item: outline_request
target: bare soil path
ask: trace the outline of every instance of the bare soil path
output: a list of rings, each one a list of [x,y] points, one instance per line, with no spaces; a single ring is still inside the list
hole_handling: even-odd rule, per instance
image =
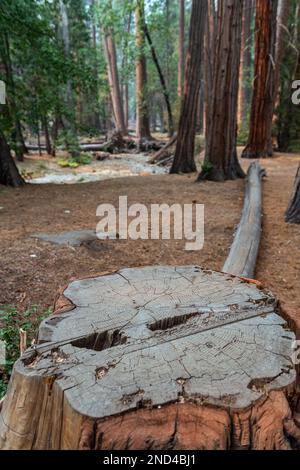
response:
[[[234,228],[239,222],[244,197],[244,181],[227,182],[223,184],[211,183],[195,184],[195,176],[180,176],[156,175],[132,177],[75,185],[29,185],[22,189],[0,188],[0,304],[13,304],[22,310],[34,304],[43,309],[52,305],[58,288],[69,283],[71,279],[92,275],[105,271],[137,266],[158,265],[183,265],[196,264],[220,271],[227,256],[232,240]],[[111,203],[118,207],[118,197],[128,195],[128,204],[139,202],[148,205],[152,203],[188,203],[195,202],[205,204],[205,248],[199,252],[188,252],[184,250],[185,241],[98,241],[78,248],[52,245],[30,238],[31,234],[38,232],[59,232],[84,229],[93,230],[97,225],[96,208],[100,203]],[[285,224],[284,215],[290,196],[300,156],[285,155],[261,162],[269,174],[264,187],[264,230],[256,276],[260,280],[285,302],[300,308],[300,227]],[[244,160],[243,164],[247,169],[249,162]]]

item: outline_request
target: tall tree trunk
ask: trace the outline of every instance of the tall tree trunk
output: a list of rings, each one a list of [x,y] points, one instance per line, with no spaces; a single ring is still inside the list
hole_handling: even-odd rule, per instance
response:
[[[11,118],[13,128],[12,137],[15,144],[15,149],[16,157],[18,161],[24,161],[24,154],[27,153],[27,150],[23,136],[21,122],[19,117],[19,113],[17,108],[16,97],[15,83],[13,74],[13,70],[11,60],[9,39],[6,31],[2,31],[2,38],[0,46],[0,50],[1,56],[5,70],[8,88],[8,107]]]
[[[137,0],[136,13],[136,44],[137,50],[136,73],[136,90],[137,112],[137,127],[136,132],[138,140],[151,140],[149,113],[147,83],[147,66],[146,57],[144,52],[145,42],[145,37],[143,28],[144,8],[144,0]]]
[[[280,81],[281,76],[282,64],[286,47],[289,41],[289,16],[291,3],[290,0],[280,0],[278,7],[277,30],[276,43],[275,66],[274,90],[273,113],[273,123],[277,128],[277,121],[278,117],[276,116],[275,112],[278,107],[280,103],[281,84]],[[270,146],[272,141],[272,135],[269,136],[270,142]],[[278,141],[278,134],[277,132],[277,143]]]
[[[52,146],[50,136],[48,123],[48,119],[46,115],[45,115],[42,120],[43,130],[44,130],[46,146],[46,150],[48,155],[52,155]]]
[[[275,106],[278,104],[280,92],[280,72],[286,44],[285,39],[288,40],[289,38],[288,26],[290,7],[291,3],[290,0],[280,0],[279,4],[278,13],[277,29],[276,42],[275,67],[275,86],[274,84],[275,92],[275,98],[274,102]]]
[[[170,138],[174,133],[174,124],[172,110],[168,91],[166,82],[161,68],[159,62],[158,57],[151,38],[149,30],[145,21],[143,21],[143,26],[144,32],[149,44],[151,51],[153,61],[157,70],[160,81],[162,88],[165,101],[168,115],[168,129]]]
[[[218,12],[218,24],[216,32],[216,53],[214,62],[213,77],[213,90],[209,113],[209,126],[207,134],[206,145],[205,164],[201,173],[198,180],[207,179],[217,181],[222,181],[245,176],[238,161],[236,145],[237,133],[237,112],[241,45],[242,13],[243,0],[223,0],[219,3]]]
[[[110,89],[115,121],[116,129],[119,132],[123,135],[127,135],[127,129],[125,123],[124,112],[118,71],[116,50],[114,38],[114,32],[112,27],[104,27],[104,45],[107,62],[107,67]],[[112,3],[109,4],[112,10]]]
[[[0,128],[0,184],[16,187],[24,185],[25,183],[18,170],[12,157],[10,150],[3,133]]]
[[[254,0],[244,0],[243,22],[242,35],[242,44],[241,48],[242,52],[241,56],[240,75],[240,83],[238,103],[238,123],[239,129],[245,128],[247,124],[248,113],[251,99],[252,89],[249,77],[251,76],[252,55],[251,53],[253,41],[252,36],[252,21],[254,10]]]
[[[212,87],[213,75],[214,63],[216,51],[215,47],[216,32],[216,23],[215,0],[208,0],[208,10],[206,26],[205,32],[204,61],[204,68],[205,90],[205,107],[204,111],[205,115],[205,126],[204,128],[206,136],[210,125],[209,121],[210,117],[210,112],[212,97]]]
[[[200,87],[200,79],[202,56],[204,33],[206,21],[207,9],[207,2],[203,1],[193,0],[192,7],[190,28],[189,43],[185,73],[184,95],[182,101],[181,114],[179,123],[177,144],[173,164],[170,173],[189,173],[197,171],[197,169],[194,158],[196,126]]]
[[[129,89],[128,58],[128,50],[127,52],[128,44],[128,38],[131,30],[132,18],[132,11],[130,11],[125,25],[125,31],[126,33],[124,46],[122,66],[122,69],[125,70],[125,75],[122,86],[123,94],[124,119],[126,128],[128,131],[129,121]]]
[[[75,114],[76,112],[76,106],[75,104],[73,84],[71,79],[68,79],[66,86],[65,100],[65,104],[66,110],[62,115],[62,120],[64,128],[67,132],[66,140],[65,144],[72,157],[76,159],[80,156],[80,152],[77,134]],[[64,50],[66,60],[70,60],[70,42],[69,21],[67,9],[66,5],[64,0],[59,0],[60,11],[61,21],[61,27]]]
[[[255,71],[254,90],[253,94],[249,136],[247,145],[243,152],[243,158],[265,158],[273,155],[273,149],[270,145],[270,138],[272,130],[272,122],[274,106],[275,74],[275,57],[277,6],[277,0],[256,0],[256,9],[255,58]]]
[[[184,79],[185,54],[185,0],[179,0],[179,27],[178,50],[178,97],[181,99],[183,95]]]
[[[291,14],[291,22],[289,30],[289,37],[293,39],[287,46],[285,50],[285,57],[284,61],[285,69],[285,74],[281,80],[281,86],[280,103],[277,126],[278,128],[278,143],[279,151],[286,152],[298,151],[300,143],[299,129],[300,127],[300,111],[299,106],[295,106],[291,99],[291,85],[296,79],[300,77],[300,6],[299,3],[292,5],[293,7]]]

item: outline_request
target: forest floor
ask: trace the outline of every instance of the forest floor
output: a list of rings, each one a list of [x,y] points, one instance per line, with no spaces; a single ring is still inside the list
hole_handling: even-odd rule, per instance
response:
[[[74,185],[29,185],[21,189],[0,188],[0,305],[16,305],[20,312],[33,305],[37,305],[39,313],[52,305],[59,287],[66,285],[73,279],[127,267],[153,265],[176,265],[194,264],[217,270],[221,270],[230,248],[235,228],[240,218],[244,194],[244,180],[230,181],[223,184],[210,182],[195,184],[195,175],[187,176],[145,175]],[[128,204],[142,203],[148,206],[152,203],[182,204],[196,202],[205,205],[205,242],[203,250],[194,252],[184,251],[185,241],[127,241],[119,240],[99,241],[77,248],[53,245],[30,238],[31,234],[39,232],[55,233],[72,230],[95,229],[97,224],[96,209],[99,204],[108,203],[118,206],[119,196],[128,195]],[[284,214],[290,198],[297,167],[300,160],[300,155],[278,155],[262,162],[268,174],[264,184],[264,228],[256,276],[282,300],[300,308],[300,226],[284,224]],[[243,161],[242,165],[246,170],[250,161]]]

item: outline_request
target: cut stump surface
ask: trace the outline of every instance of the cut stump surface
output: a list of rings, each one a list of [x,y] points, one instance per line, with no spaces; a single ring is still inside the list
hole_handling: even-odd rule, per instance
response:
[[[70,310],[47,318],[40,327],[38,345],[25,353],[15,366],[7,397],[3,405],[0,421],[0,448],[37,449],[169,449],[288,448],[299,438],[300,430],[293,418],[298,406],[297,374],[291,358],[295,336],[277,312],[277,303],[272,294],[247,281],[229,275],[191,267],[153,267],[137,269],[125,269],[116,273],[72,282],[57,303]]]

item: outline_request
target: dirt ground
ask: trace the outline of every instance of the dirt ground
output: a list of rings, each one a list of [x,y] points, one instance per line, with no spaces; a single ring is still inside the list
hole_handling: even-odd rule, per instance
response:
[[[244,182],[240,180],[222,184],[208,182],[200,184],[195,184],[195,175],[185,176],[154,175],[133,177],[73,185],[28,185],[22,189],[0,188],[0,304],[17,306],[20,311],[35,304],[41,311],[52,305],[59,287],[66,285],[72,279],[125,267],[153,265],[195,264],[221,271],[231,244],[234,230],[239,221],[243,202]],[[148,205],[152,203],[188,203],[195,202],[205,204],[205,248],[199,252],[188,252],[184,250],[185,241],[100,241],[78,248],[55,246],[30,238],[31,234],[38,232],[57,232],[81,229],[94,229],[97,223],[96,208],[100,203],[111,203],[118,206],[118,196],[128,195],[128,204],[138,202]],[[262,162],[268,173],[264,186],[264,229],[256,276],[282,300],[300,308],[300,226],[285,225],[284,215],[290,196],[300,156],[284,155]],[[244,161],[242,166],[247,167],[249,163]]]

